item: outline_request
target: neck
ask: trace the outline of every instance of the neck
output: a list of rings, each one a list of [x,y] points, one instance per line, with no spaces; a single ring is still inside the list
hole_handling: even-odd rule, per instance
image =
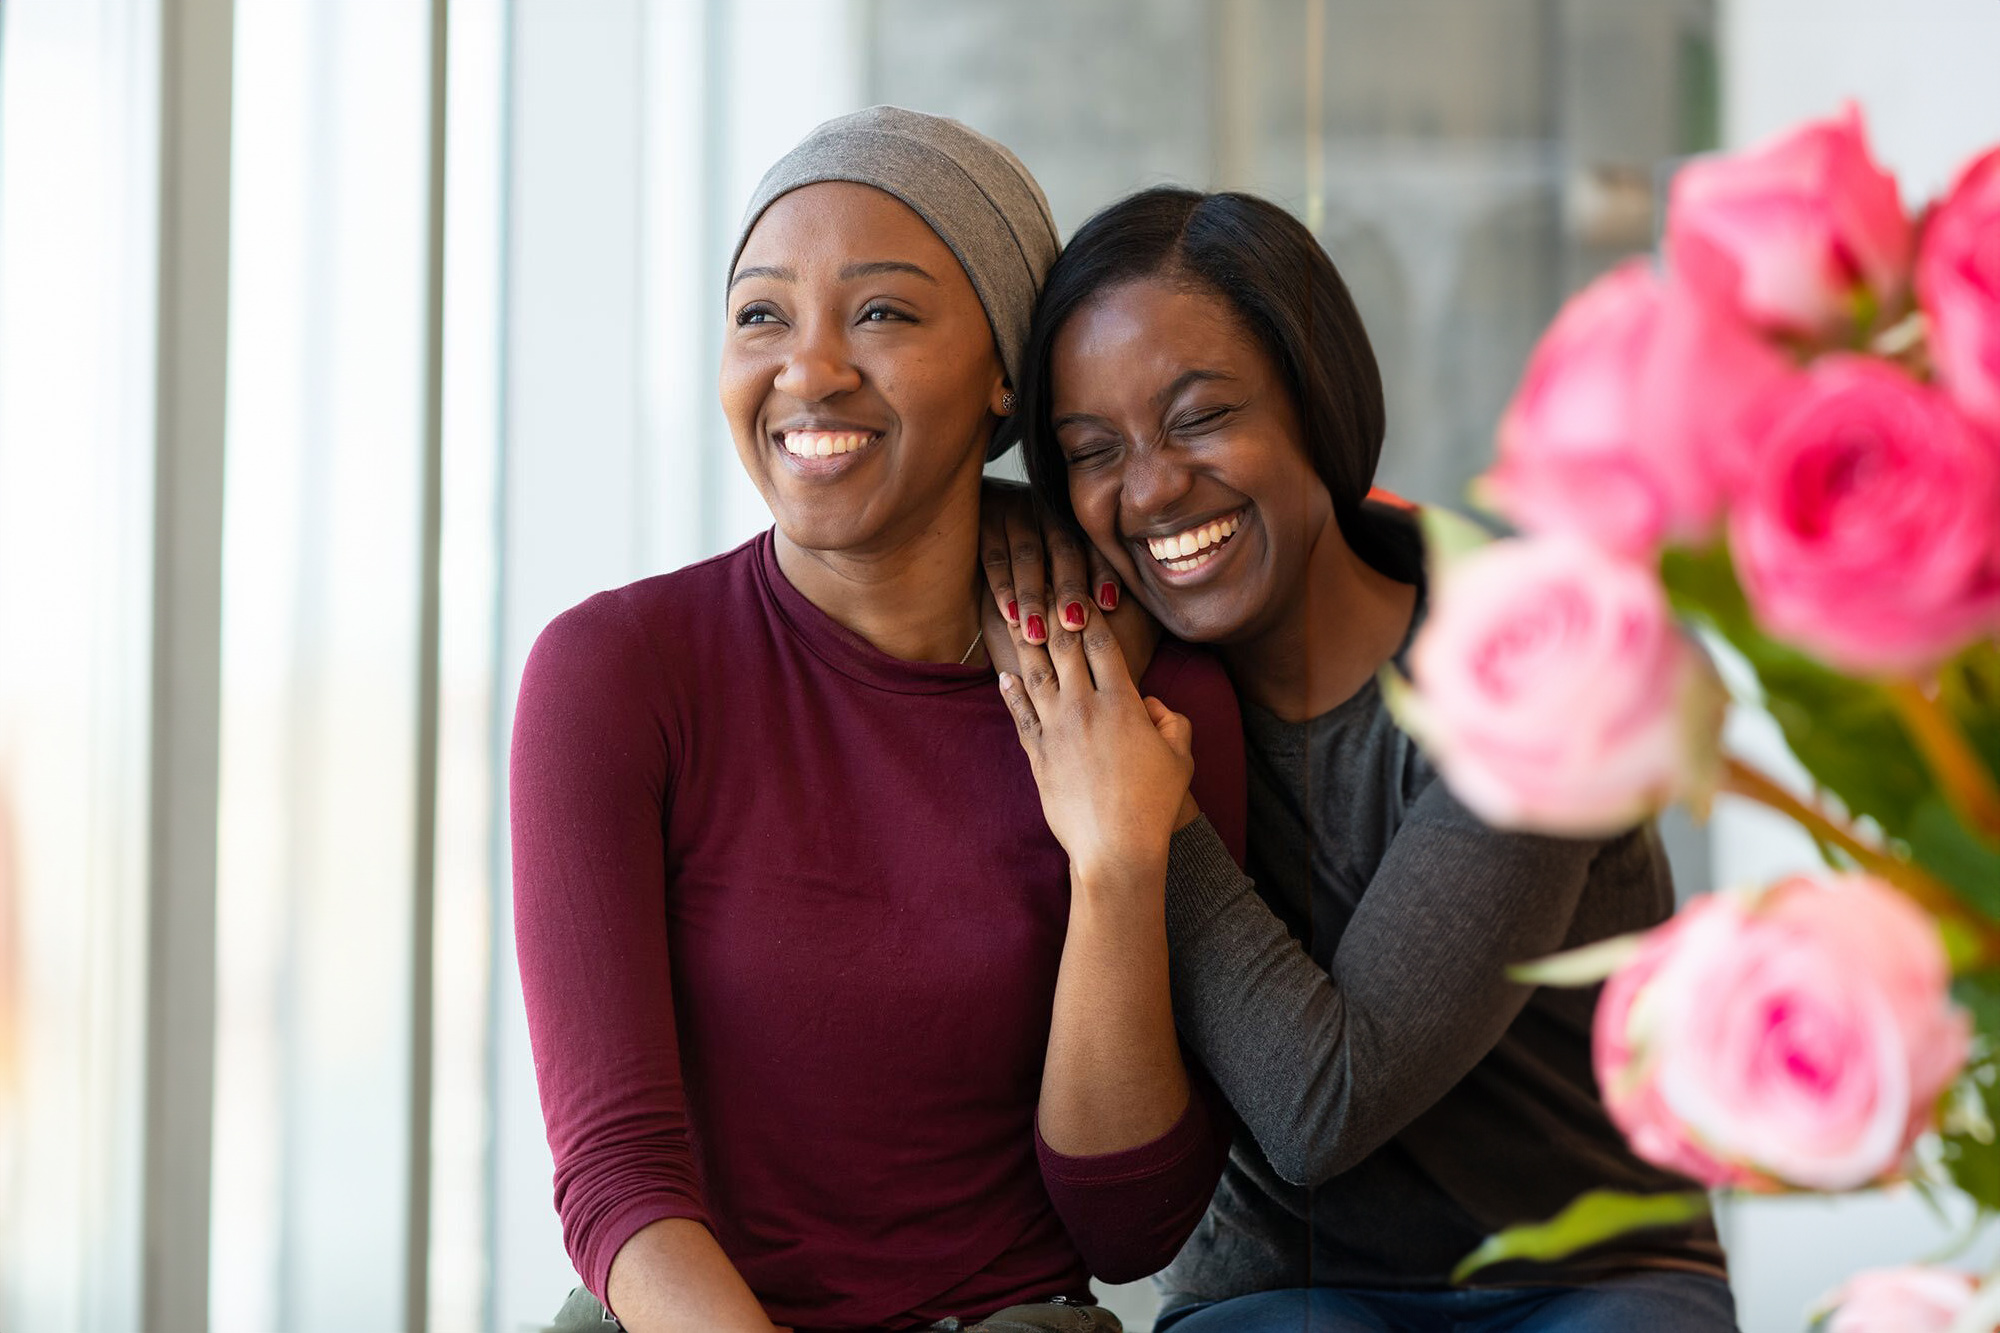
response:
[[[1353,697],[1394,655],[1406,635],[1415,606],[1416,588],[1380,573],[1354,553],[1330,513],[1309,551],[1306,569],[1288,602],[1265,628],[1220,650],[1238,689],[1254,703],[1288,721],[1301,722],[1320,715]]]
[[[908,661],[953,663],[982,660],[978,653],[965,657],[980,627],[977,573],[978,492],[974,487],[967,502],[956,503],[908,532],[862,550],[822,551],[797,546],[779,529],[775,535],[777,562],[788,580],[815,606],[889,656]]]

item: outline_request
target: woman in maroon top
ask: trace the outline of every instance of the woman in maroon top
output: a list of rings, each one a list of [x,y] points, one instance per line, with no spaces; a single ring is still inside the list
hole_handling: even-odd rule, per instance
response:
[[[1190,778],[1190,722],[1202,745],[1199,804],[1240,842],[1243,774],[1233,698],[1217,667],[1171,644],[1154,654],[1140,695],[1104,622],[1014,638],[1051,732],[1088,735],[1095,758],[1049,805],[1049,820],[984,650],[976,553],[982,464],[1013,408],[1009,379],[1056,239],[1039,192],[1010,153],[955,123],[879,107],[823,126],[766,176],[732,270],[720,389],[741,461],[771,507],[776,527],[727,555],[587,599],[547,627],[526,663],[515,727],[511,789],[517,944],[566,1244],[587,1285],[633,1333],[920,1328],[1059,1296],[1087,1302],[1090,1275],[1129,1281],[1165,1265],[1202,1214],[1228,1139],[1183,1064],[1170,1017],[1163,898],[1168,837]],[[1123,783],[1162,793],[1155,810],[1094,799]]]

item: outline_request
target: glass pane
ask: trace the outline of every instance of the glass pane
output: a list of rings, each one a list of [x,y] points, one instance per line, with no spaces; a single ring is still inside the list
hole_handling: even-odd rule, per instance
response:
[[[125,1333],[138,1328],[140,1117],[143,1083],[151,564],[157,40],[151,4],[16,0],[0,8],[0,1327]]]
[[[400,1328],[404,1323],[411,1124],[411,942],[421,521],[424,256],[429,58],[428,7],[380,0],[238,0],[236,30],[218,935],[218,1029],[212,1275],[214,1328],[251,1333]]]
[[[441,608],[441,666],[435,918],[429,1333],[476,1333],[489,1323],[490,1024],[492,962],[496,941],[492,926],[493,856],[499,795],[492,681],[495,635],[500,320],[502,92],[505,34],[504,0],[456,0],[450,7],[447,143]]]

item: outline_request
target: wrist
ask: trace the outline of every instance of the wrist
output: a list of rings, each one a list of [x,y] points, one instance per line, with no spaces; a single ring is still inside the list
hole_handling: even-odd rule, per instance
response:
[[[1164,887],[1168,857],[1167,843],[1163,841],[1158,847],[1135,853],[1097,857],[1087,861],[1073,861],[1071,867],[1072,893],[1076,895],[1097,899],[1115,900],[1133,897],[1151,898],[1159,896]]]

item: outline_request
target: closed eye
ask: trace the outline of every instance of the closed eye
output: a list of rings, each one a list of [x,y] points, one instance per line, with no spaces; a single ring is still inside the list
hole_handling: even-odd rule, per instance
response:
[[[1066,452],[1066,465],[1072,469],[1092,466],[1106,461],[1116,452],[1117,446],[1116,441],[1097,441],[1083,444]]]
[[[1178,432],[1195,432],[1216,425],[1235,411],[1231,406],[1219,406],[1189,413],[1176,422],[1174,429]]]

